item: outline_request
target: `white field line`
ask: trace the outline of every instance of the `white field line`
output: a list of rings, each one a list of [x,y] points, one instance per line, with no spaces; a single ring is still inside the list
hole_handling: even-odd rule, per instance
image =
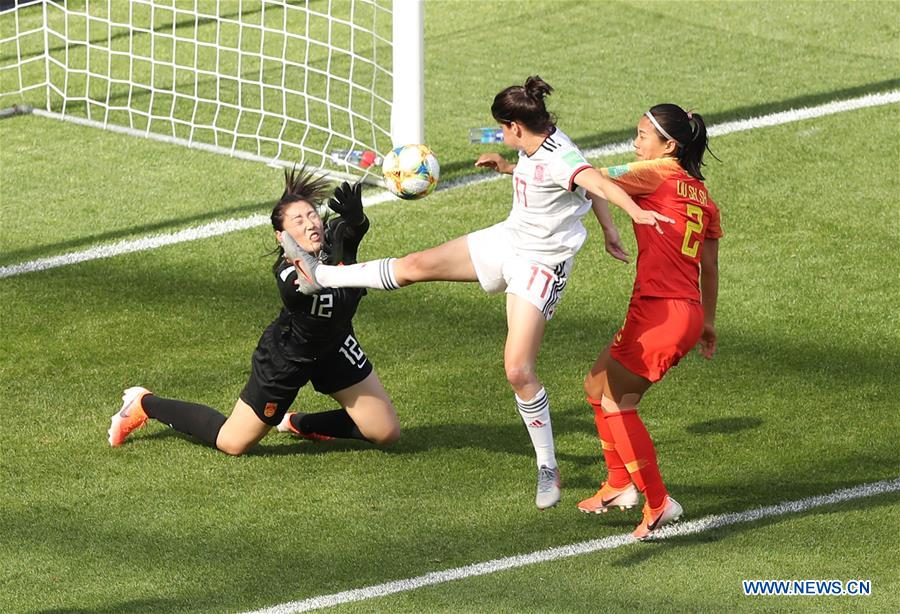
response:
[[[0,267],[0,278],[10,277],[21,274],[134,252],[156,249],[163,246],[215,236],[259,226],[270,222],[269,216],[258,214],[244,218],[218,221],[169,234],[153,235],[138,240],[127,240],[100,246],[83,251],[70,253],[3,267]]]
[[[254,611],[247,614],[290,614],[331,607],[346,603],[357,602],[467,578],[486,575],[502,571],[634,544],[639,542],[629,534],[624,534],[508,557],[427,574],[412,578],[285,603]],[[799,513],[823,506],[900,491],[900,477],[840,490],[827,494],[734,513],[709,516],[693,521],[670,525],[659,530],[653,540],[659,540],[701,533],[736,524],[752,522],[766,518]]]
[[[257,214],[245,218],[216,221],[201,226],[188,228],[171,234],[153,235],[138,240],[122,241],[81,251],[0,267],[0,279],[87,261],[133,252],[153,249],[167,245],[211,237],[268,224],[268,216]],[[790,123],[858,109],[900,102],[900,90],[828,103],[813,107],[806,107],[715,125],[709,128],[709,136],[720,136],[742,131]],[[470,175],[438,185],[440,191],[501,179],[506,176],[493,173]],[[584,152],[589,159],[631,152],[631,140],[587,150]],[[363,199],[367,207],[396,199],[389,192],[382,192]]]

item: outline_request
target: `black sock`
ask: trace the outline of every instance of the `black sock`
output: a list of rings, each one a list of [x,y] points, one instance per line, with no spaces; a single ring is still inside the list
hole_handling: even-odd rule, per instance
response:
[[[300,431],[306,433],[315,433],[337,438],[367,440],[345,409],[339,409],[319,413],[305,414],[298,413],[291,416],[291,424]]]
[[[215,447],[218,434],[226,420],[225,416],[216,410],[204,405],[179,400],[162,398],[149,394],[142,397],[141,404],[146,414],[150,417],[167,424],[171,427],[180,432],[194,436]]]

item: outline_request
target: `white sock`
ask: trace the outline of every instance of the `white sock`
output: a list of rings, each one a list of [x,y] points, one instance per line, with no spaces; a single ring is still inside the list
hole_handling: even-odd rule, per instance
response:
[[[519,412],[526,426],[534,448],[538,467],[545,466],[552,468],[557,467],[549,407],[549,401],[543,386],[532,399],[526,401],[515,395],[516,401]]]
[[[396,258],[386,258],[352,265],[342,266],[319,265],[316,269],[316,279],[322,286],[336,288],[345,287],[368,288],[386,290],[394,290],[400,287],[396,280],[393,270],[393,263]]]

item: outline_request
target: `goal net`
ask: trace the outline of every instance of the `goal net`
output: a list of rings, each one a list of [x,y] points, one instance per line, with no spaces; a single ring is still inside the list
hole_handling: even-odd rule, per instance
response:
[[[374,175],[369,152],[384,153],[396,142],[422,142],[422,0],[393,0],[403,11],[394,11],[390,0],[49,0],[43,1],[0,0],[0,108],[29,104],[40,114],[276,165],[303,163],[337,172]]]

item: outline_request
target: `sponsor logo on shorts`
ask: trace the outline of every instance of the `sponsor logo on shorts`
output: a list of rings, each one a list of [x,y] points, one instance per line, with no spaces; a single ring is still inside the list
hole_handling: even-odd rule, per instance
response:
[[[265,417],[273,417],[277,410],[277,403],[271,402],[267,402],[264,408],[263,413]]]

